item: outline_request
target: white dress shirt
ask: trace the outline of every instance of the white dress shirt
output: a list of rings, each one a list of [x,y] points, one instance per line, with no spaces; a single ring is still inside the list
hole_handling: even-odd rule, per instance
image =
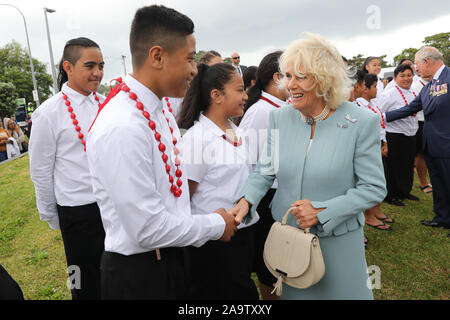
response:
[[[198,216],[191,215],[186,171],[181,156],[182,184],[182,195],[177,199],[170,191],[171,184],[153,131],[149,127],[148,122],[136,106],[136,102],[122,91],[105,106],[99,115],[89,134],[87,142],[87,155],[91,173],[94,192],[100,208],[102,220],[106,235],[105,240],[105,251],[128,255],[136,254],[167,247],[202,246],[207,240],[218,240],[225,230],[225,223],[221,216],[214,213]],[[169,158],[168,163],[171,167],[171,174],[175,177],[175,159],[172,137],[164,115],[162,101],[150,90],[128,74],[125,80],[126,84],[136,95],[156,125],[156,129],[161,135],[161,141],[166,147],[165,153]],[[165,112],[174,131],[173,135],[178,141],[177,148],[182,149],[181,137],[174,118],[164,105]]]
[[[223,138],[224,132],[213,122],[205,116],[201,114],[197,123],[187,131],[183,137],[183,157],[188,179],[197,182],[198,186],[191,200],[191,206],[192,214],[197,215],[202,215],[207,214],[217,208],[231,209],[235,205],[234,200],[240,195],[252,169],[249,159],[248,146],[239,129],[230,121],[228,121],[236,136],[242,138],[242,144],[237,147]],[[259,220],[258,213],[251,216],[250,220],[240,224],[238,230],[254,224]]]
[[[380,104],[380,98],[382,94],[385,89],[384,90],[384,85],[380,78],[378,78],[376,88],[377,86],[377,93],[376,98],[371,99],[370,103],[374,106],[379,106]]]
[[[381,108],[378,108],[372,104],[372,102],[369,103],[367,100],[362,97],[355,99],[355,103],[357,106],[366,108],[368,112],[370,112],[374,113],[374,111],[369,108],[369,106],[375,110],[378,117],[379,117],[380,123],[380,137],[382,141],[386,141],[386,129],[382,127],[381,122],[382,124],[383,116],[385,120],[385,115],[383,114],[382,116],[382,112]],[[374,99],[370,100],[373,101],[373,100]],[[385,123],[386,125],[386,120]]]
[[[62,93],[63,91],[67,95],[77,119],[85,140],[89,129],[98,111],[98,104],[93,94],[86,96],[79,93],[71,88],[65,83],[62,87],[62,91],[47,100],[33,112],[31,119],[33,123],[29,146],[30,168],[30,175],[35,187],[37,208],[42,221],[47,221],[52,229],[59,229],[59,222],[56,205],[65,206],[80,206],[97,202],[93,193],[89,170],[85,151],[66,106]],[[101,102],[106,98],[97,94]]]
[[[428,81],[423,80],[421,77],[415,76],[413,80],[413,82],[411,86],[411,90],[415,92],[418,96],[419,95],[422,89],[427,85]],[[422,110],[417,113],[417,115],[418,121],[422,121],[423,123],[424,119],[425,121],[423,112]]]
[[[396,85],[385,91],[380,99],[380,109],[385,113],[389,111],[393,111],[398,109],[404,107],[406,104],[400,93],[397,88],[401,90],[408,104],[412,101],[415,97],[414,93],[410,90],[404,89]],[[418,129],[418,121],[417,117],[409,116],[409,117],[386,123],[386,131],[392,133],[398,133],[403,134],[407,136],[414,136]]]
[[[239,128],[244,131],[248,141],[250,153],[250,159],[253,164],[252,168],[254,170],[264,148],[267,138],[267,133],[270,128],[269,119],[270,112],[278,109],[277,107],[264,100],[259,100],[248,109],[244,115],[239,125]],[[274,96],[262,91],[262,96],[268,99],[283,108],[289,104],[285,101],[283,101]],[[277,188],[278,183],[276,179],[271,188]]]

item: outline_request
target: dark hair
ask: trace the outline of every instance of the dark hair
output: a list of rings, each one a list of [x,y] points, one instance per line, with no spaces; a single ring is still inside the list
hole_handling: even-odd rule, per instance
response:
[[[361,84],[365,81],[364,80],[366,73],[365,73],[361,70],[357,70],[355,75],[354,80],[357,82],[355,83]]]
[[[344,56],[341,56],[343,61],[345,62],[343,63],[348,63],[348,59]]]
[[[404,64],[400,64],[399,67],[398,65],[394,71],[394,77],[397,77],[398,74],[407,70],[410,70],[414,76],[414,72],[410,65]]]
[[[84,37],[72,39],[67,42],[66,43],[63,51],[63,55],[59,65],[59,72],[57,82],[59,90],[61,90],[63,84],[68,81],[68,76],[66,72],[63,67],[63,63],[66,61],[70,62],[74,66],[78,60],[81,56],[81,48],[100,48],[98,44],[93,41],[89,39]]]
[[[414,61],[410,60],[412,59],[406,58],[402,58],[399,62],[398,66],[399,65],[400,65],[404,63],[406,61],[411,61],[414,65]]]
[[[200,58],[198,65],[199,64],[203,64],[201,63],[208,64],[211,60],[212,58],[217,57],[221,57],[220,53],[216,52],[218,51],[211,50],[207,52]]]
[[[366,68],[366,67],[371,61],[375,59],[380,60],[378,57],[375,57],[371,56],[367,58],[366,59],[363,64],[362,69],[366,74],[369,73],[367,69]]]
[[[255,85],[251,87],[248,91],[248,99],[244,109],[244,114],[248,109],[248,108],[258,101],[262,95],[262,91],[267,87],[271,80],[273,80],[273,75],[277,72],[279,72],[279,59],[283,52],[281,51],[276,51],[265,56],[258,67],[256,74],[256,80]]]
[[[178,127],[184,129],[188,129],[193,126],[195,122],[199,119],[200,113],[207,110],[210,104],[210,94],[213,89],[224,90],[225,85],[232,80],[233,76],[237,71],[232,65],[224,63],[218,63],[211,66],[204,64],[198,65],[198,73],[192,81],[183,101],[178,120]]]
[[[372,83],[377,83],[378,79],[377,75],[368,73],[366,73],[364,77],[364,81],[366,88],[370,89],[370,87],[374,84]]]
[[[129,43],[130,41],[130,49],[132,56],[132,63],[134,68],[138,68],[142,66],[148,55],[149,50],[153,47],[158,45],[164,48],[167,52],[172,53],[178,48],[186,44],[186,36],[194,33],[194,24],[190,18],[185,15],[180,13],[173,9],[162,6],[153,5],[138,9],[132,22]]]
[[[252,80],[256,80],[257,67],[255,66],[251,66],[247,68],[246,68],[243,74],[244,89],[246,90],[251,86],[251,82]]]
[[[393,80],[393,77],[391,76],[389,76],[386,78],[389,82]]]

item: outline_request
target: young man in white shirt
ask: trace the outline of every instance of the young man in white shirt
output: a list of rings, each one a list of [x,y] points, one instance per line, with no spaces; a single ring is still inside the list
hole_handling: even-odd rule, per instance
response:
[[[95,93],[103,76],[104,61],[99,46],[88,38],[77,38],[66,42],[60,66],[60,73],[58,79],[60,92],[43,103],[32,115],[33,128],[29,148],[31,178],[35,186],[37,207],[42,221],[47,221],[52,229],[61,229],[71,283],[72,299],[95,300],[100,298],[100,261],[104,246],[104,231],[99,211],[93,191],[85,150],[85,141],[88,130],[97,113],[103,97]]]
[[[181,137],[174,117],[160,99],[164,97],[183,97],[197,71],[194,59],[196,47],[193,22],[186,16],[172,9],[154,5],[138,9],[131,26],[130,43],[133,65],[133,73],[127,76],[114,97],[105,105],[90,130],[87,147],[87,152],[94,189],[100,208],[106,234],[105,249],[101,265],[103,299],[187,299],[188,275],[186,267],[186,246],[200,246],[210,240],[229,241],[236,230],[236,220],[222,208],[211,214],[192,216],[190,210],[188,185],[183,163],[179,158]]]

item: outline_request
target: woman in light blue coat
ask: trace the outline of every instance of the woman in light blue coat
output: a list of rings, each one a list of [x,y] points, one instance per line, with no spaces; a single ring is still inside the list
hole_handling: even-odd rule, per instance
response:
[[[327,272],[318,284],[306,289],[297,289],[284,284],[282,299],[373,299],[367,268],[363,241],[364,211],[382,201],[386,194],[385,181],[380,153],[379,124],[376,116],[347,102],[351,86],[345,66],[337,49],[325,41],[321,36],[308,34],[307,38],[293,42],[280,59],[280,67],[284,82],[291,95],[292,106],[273,111],[270,116],[270,131],[267,139],[265,157],[261,159],[256,169],[249,178],[237,205],[229,211],[240,221],[249,211],[253,211],[272,184],[274,179],[278,180],[279,186],[272,202],[272,214],[275,220],[280,221],[287,210],[292,206],[296,207],[287,223],[302,228],[311,228],[311,232],[318,235]]]

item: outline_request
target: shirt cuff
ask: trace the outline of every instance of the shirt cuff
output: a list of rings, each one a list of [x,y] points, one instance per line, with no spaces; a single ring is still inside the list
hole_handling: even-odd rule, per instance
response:
[[[56,217],[49,221],[46,222],[49,224],[49,225],[51,229],[56,230],[60,229],[59,223],[59,219],[57,215]]]
[[[211,226],[210,233],[211,240],[217,240],[221,238],[224,233],[226,225],[224,220],[220,215],[216,213],[212,213],[205,216],[208,217]]]

